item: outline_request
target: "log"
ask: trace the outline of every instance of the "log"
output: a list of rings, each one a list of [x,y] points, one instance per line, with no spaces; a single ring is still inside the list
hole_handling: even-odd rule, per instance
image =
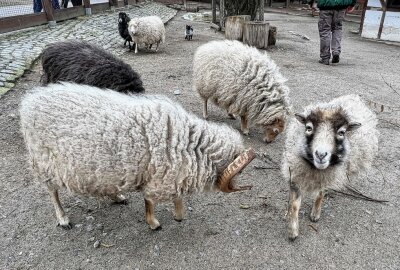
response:
[[[250,15],[238,15],[236,16],[231,16],[227,17],[225,25],[225,38],[231,40],[237,40],[241,41],[243,37],[243,23],[246,21],[250,21]]]
[[[186,11],[189,12],[198,12],[199,10],[198,5],[196,4],[191,4],[187,3],[186,7]]]
[[[245,21],[243,27],[243,43],[256,47],[260,49],[265,49],[268,47],[269,27],[269,23],[265,22],[249,21]]]
[[[269,26],[268,44],[268,46],[275,46],[276,42],[277,28],[278,27],[273,26]]]
[[[214,23],[210,23],[210,28],[212,28],[216,30],[216,31],[220,31],[221,29],[222,28],[218,25]]]

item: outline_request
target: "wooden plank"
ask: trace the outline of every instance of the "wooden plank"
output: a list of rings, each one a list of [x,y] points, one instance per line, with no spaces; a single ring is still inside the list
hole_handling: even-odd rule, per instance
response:
[[[47,19],[49,22],[53,22],[55,21],[54,16],[54,11],[52,5],[51,0],[42,0],[43,9],[46,14],[47,18]]]
[[[4,33],[8,32],[22,29],[30,27],[35,26],[41,25],[47,23],[47,18],[45,13],[41,12],[41,13],[28,14],[24,15],[14,16],[10,17],[0,18],[0,33]]]
[[[103,11],[111,9],[110,8],[110,4],[108,3],[99,3],[97,4],[91,4],[92,14],[103,12]]]
[[[359,31],[359,35],[361,35],[363,30],[363,26],[365,18],[365,16],[368,4],[368,0],[365,0],[364,2],[361,18],[360,26]]]
[[[212,0],[212,21],[215,25],[216,21],[216,0]]]
[[[383,1],[382,7],[383,11],[381,19],[379,28],[378,33],[378,39],[381,39],[381,35],[383,30],[383,27],[385,19],[387,7],[387,1],[383,0],[381,0],[381,4]]]
[[[80,16],[84,16],[85,14],[85,10],[83,6],[77,6],[68,8],[64,9],[56,10],[54,12],[54,17],[56,21],[61,21],[71,19]]]

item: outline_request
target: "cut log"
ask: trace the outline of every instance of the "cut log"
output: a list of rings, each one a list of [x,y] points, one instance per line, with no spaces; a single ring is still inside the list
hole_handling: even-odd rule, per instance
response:
[[[268,45],[269,46],[273,45],[273,47],[276,43],[277,27],[273,26],[270,26],[269,28]]]
[[[260,49],[266,49],[268,46],[269,27],[269,23],[265,22],[249,21],[245,21],[243,27],[243,43],[247,44],[251,46],[254,46]]]
[[[210,27],[216,30],[216,31],[220,31],[221,29],[222,28],[218,25],[214,23],[210,23]]]
[[[230,16],[226,18],[225,29],[225,38],[231,40],[237,40],[241,41],[243,37],[243,23],[246,21],[250,21],[250,15],[239,15],[237,16]]]

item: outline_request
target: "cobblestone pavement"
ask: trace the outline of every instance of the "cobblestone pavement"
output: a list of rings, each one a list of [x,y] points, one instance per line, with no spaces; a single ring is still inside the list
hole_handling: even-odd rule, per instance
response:
[[[125,53],[127,49],[122,46],[123,42],[118,32],[117,14],[121,9],[116,10],[78,18],[57,23],[56,27],[50,28],[46,25],[21,30],[0,35],[0,96],[15,86],[15,81],[23,75],[25,71],[31,67],[33,62],[39,57],[41,52],[46,45],[50,43],[67,39],[77,39],[89,41],[93,41],[95,44],[100,45],[106,49],[113,47],[112,52],[118,55]],[[136,17],[154,15],[160,16],[164,23],[165,23],[175,16],[177,11],[160,4],[154,3],[145,3],[142,5],[123,9],[131,18]]]

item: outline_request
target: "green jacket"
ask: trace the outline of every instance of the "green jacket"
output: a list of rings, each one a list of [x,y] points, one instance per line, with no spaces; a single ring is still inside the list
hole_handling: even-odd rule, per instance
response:
[[[356,4],[356,0],[318,0],[318,2],[317,4],[319,9],[322,10],[329,10],[333,9],[336,10],[345,9],[350,6],[354,6]]]

